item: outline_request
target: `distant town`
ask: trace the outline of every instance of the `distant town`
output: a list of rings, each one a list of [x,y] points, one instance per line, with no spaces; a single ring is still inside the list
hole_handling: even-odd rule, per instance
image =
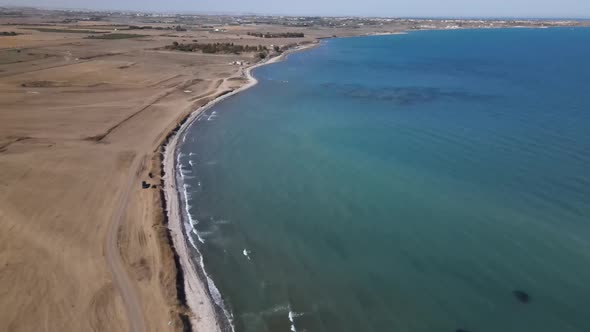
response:
[[[5,7],[0,7],[0,19],[2,24],[11,24],[24,23],[23,20],[41,16],[55,18],[54,23],[71,23],[87,21],[119,22],[124,20],[146,25],[157,24],[189,25],[201,29],[219,29],[219,27],[229,26],[270,25],[289,27],[324,28],[338,28],[361,29],[368,27],[377,28],[382,27],[389,32],[393,28],[403,30],[461,29],[478,28],[495,28],[518,27],[543,28],[551,27],[590,26],[589,20],[517,19],[420,18],[370,17],[356,17],[346,16],[342,17],[320,16],[277,16],[246,14],[238,15],[166,13],[119,11],[69,10],[49,10],[33,8]]]

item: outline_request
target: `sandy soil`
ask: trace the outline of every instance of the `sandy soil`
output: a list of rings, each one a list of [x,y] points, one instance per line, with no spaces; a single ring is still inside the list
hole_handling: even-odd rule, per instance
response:
[[[236,60],[251,60],[249,56],[212,56],[159,51],[152,49],[172,42],[167,40],[142,42],[138,40],[114,41],[80,39],[77,34],[65,34],[64,41],[46,43],[45,37],[36,38],[40,44],[29,44],[30,35],[25,36],[26,49],[0,48],[0,230],[0,283],[2,290],[0,301],[0,331],[145,331],[180,330],[179,313],[184,311],[177,299],[175,265],[166,239],[158,188],[141,189],[141,180],[159,186],[159,164],[156,152],[162,140],[181,118],[196,107],[209,101],[224,90],[233,88],[241,82],[227,79],[240,76],[240,67],[228,64]]]
[[[169,242],[160,196],[160,145],[171,130],[192,111],[245,84],[244,67],[230,64],[236,60],[254,62],[254,54],[230,55],[211,55],[161,50],[174,41],[219,40],[256,45],[286,45],[297,41],[289,39],[262,39],[244,35],[243,30],[212,34],[207,31],[182,32],[181,38],[169,32],[128,32],[148,35],[139,38],[116,40],[86,40],[87,34],[44,32],[13,25],[0,27],[0,31],[17,31],[23,35],[0,38],[0,282],[2,293],[0,300],[0,331],[178,331],[182,329],[181,313],[188,315],[198,331],[211,331],[210,314],[199,311],[189,312],[178,292],[177,266]],[[297,42],[308,42],[319,36],[331,36],[333,31],[315,32]],[[198,294],[189,303],[193,309],[207,301]],[[142,189],[142,180],[156,188]],[[86,29],[98,29],[90,24]]]

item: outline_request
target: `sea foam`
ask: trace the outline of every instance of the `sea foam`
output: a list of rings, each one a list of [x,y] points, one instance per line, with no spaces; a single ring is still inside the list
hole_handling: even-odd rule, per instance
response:
[[[193,238],[192,233],[196,236],[199,241],[204,245],[205,241],[195,226],[198,225],[199,221],[191,215],[189,200],[191,196],[188,190],[191,185],[184,183],[185,178],[187,177],[183,172],[181,160],[185,155],[179,152],[177,156],[178,174],[181,176],[177,177],[177,185],[183,185],[181,204],[183,204],[185,209],[184,218],[185,222],[184,223],[185,233],[189,242],[199,255],[199,264],[202,271],[206,278],[206,285],[212,300],[223,312],[229,324],[231,331],[235,331],[233,323],[233,314],[226,308],[220,292],[213,280],[207,272],[205,266],[203,256]],[[200,187],[200,182],[198,184]]]
[[[295,318],[304,315],[301,313],[297,313],[293,311],[290,305],[289,304],[288,310],[289,308],[288,317],[288,318],[291,324],[291,328],[290,326],[291,331],[296,332],[297,330],[295,324]]]

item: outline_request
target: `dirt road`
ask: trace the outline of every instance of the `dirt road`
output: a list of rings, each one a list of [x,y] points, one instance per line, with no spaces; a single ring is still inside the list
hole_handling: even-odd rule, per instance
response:
[[[107,229],[105,248],[105,256],[107,264],[112,274],[114,284],[119,293],[122,297],[126,311],[129,324],[129,331],[134,332],[142,332],[146,331],[144,319],[137,291],[130,279],[126,269],[124,268],[118,244],[118,231],[126,213],[127,207],[129,203],[129,197],[133,186],[138,184],[138,177],[140,162],[136,157],[130,168],[128,181],[116,207]]]

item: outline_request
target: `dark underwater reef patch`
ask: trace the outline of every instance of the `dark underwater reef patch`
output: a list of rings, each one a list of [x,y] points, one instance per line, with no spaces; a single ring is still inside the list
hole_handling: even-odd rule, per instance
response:
[[[429,58],[406,63],[393,63],[377,64],[382,70],[386,69],[392,71],[422,73],[435,73],[445,75],[464,77],[485,77],[490,79],[507,80],[514,79],[505,69],[509,64],[500,62],[499,60],[472,59],[464,58],[459,61],[453,61],[452,59],[436,58]]]
[[[466,91],[458,90],[443,89],[434,87],[388,87],[372,88],[360,85],[347,84],[324,83],[321,88],[325,91],[357,99],[366,99],[388,101],[400,106],[409,106],[445,100],[452,101],[490,101],[497,97],[492,95],[479,94]]]
[[[512,293],[517,300],[522,303],[528,303],[530,300],[530,295],[524,291],[520,290],[514,290]]]

